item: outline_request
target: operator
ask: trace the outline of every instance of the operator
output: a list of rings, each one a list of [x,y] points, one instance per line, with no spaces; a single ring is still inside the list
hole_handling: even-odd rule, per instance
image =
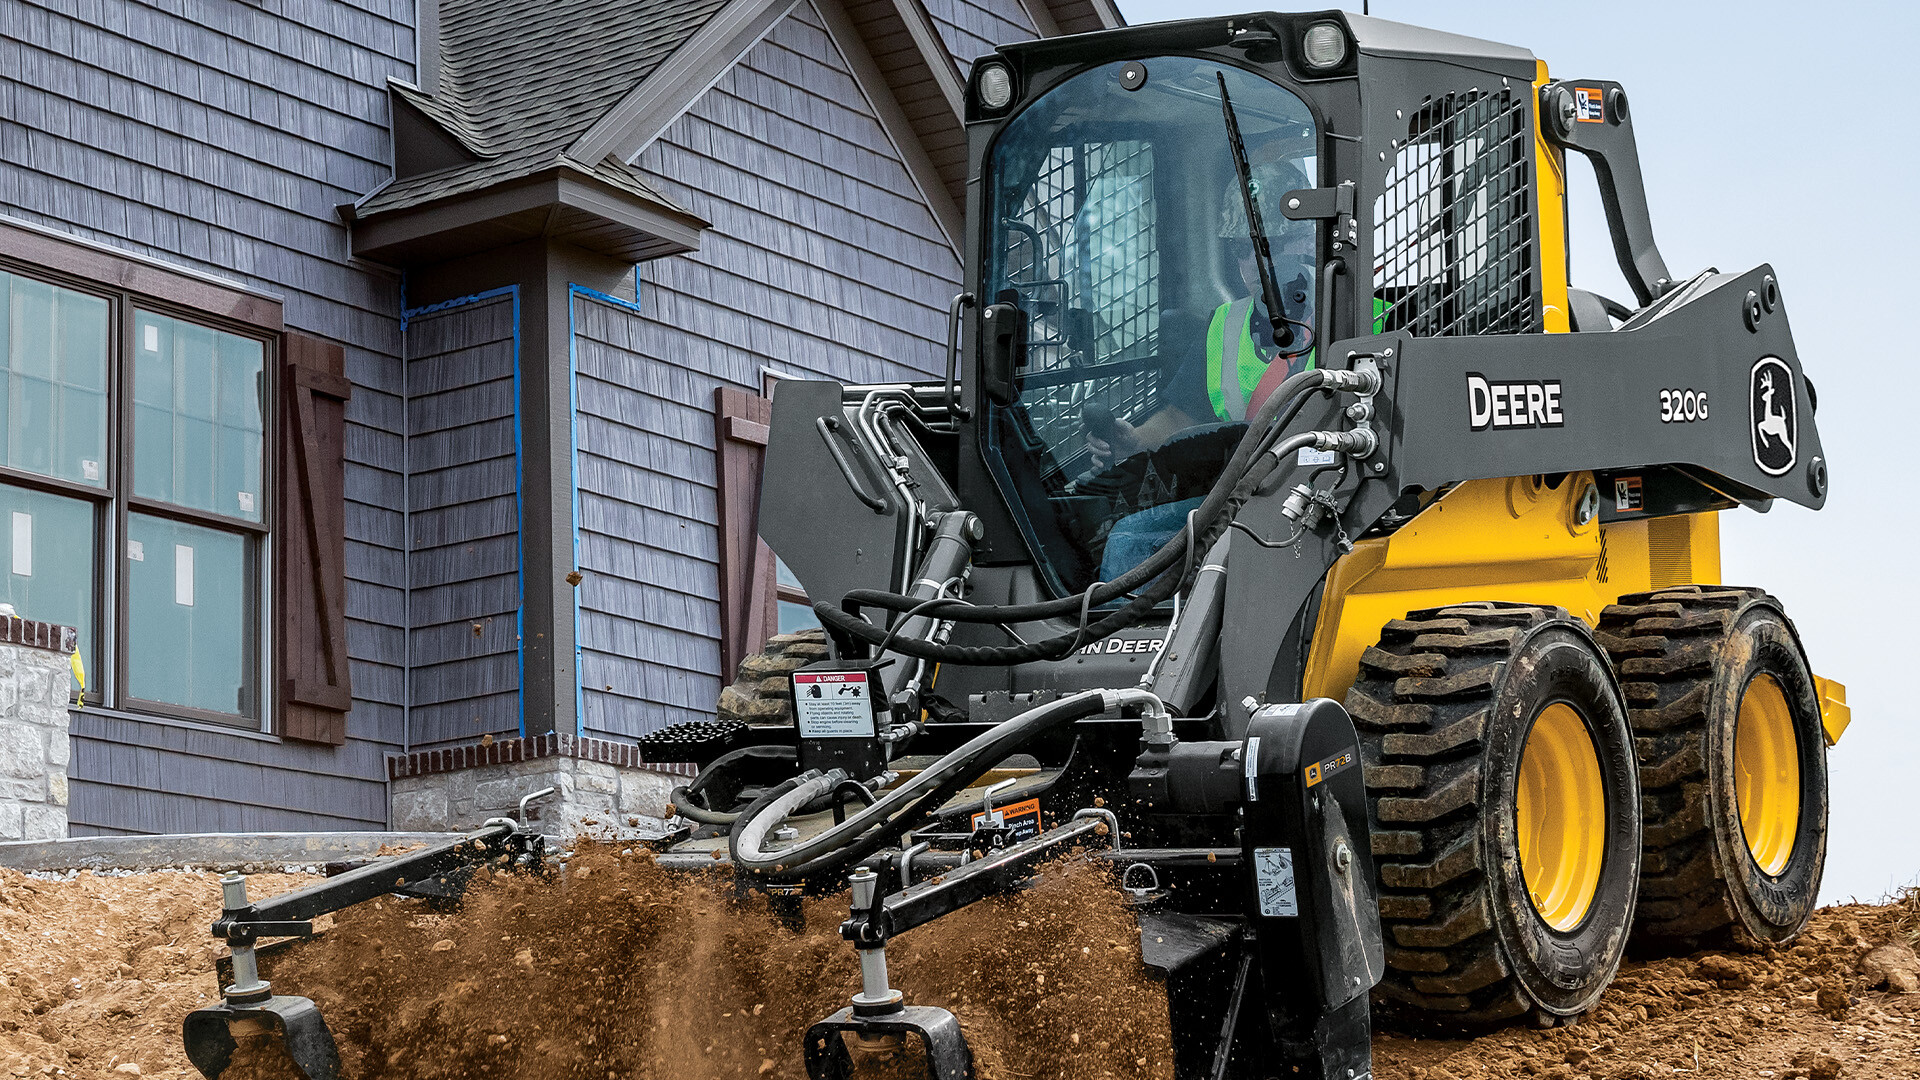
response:
[[[1086,439],[1095,473],[1139,451],[1154,449],[1183,429],[1214,422],[1243,422],[1258,406],[1256,392],[1264,378],[1269,389],[1285,377],[1314,367],[1312,349],[1287,357],[1285,369],[1266,380],[1272,363],[1288,350],[1277,347],[1264,301],[1258,263],[1237,181],[1231,179],[1223,195],[1218,237],[1224,250],[1234,255],[1245,295],[1218,305],[1211,315],[1203,350],[1189,349],[1186,357],[1165,373],[1161,382],[1158,409],[1135,422],[1117,418],[1103,434],[1089,429]],[[1311,322],[1316,231],[1313,221],[1291,222],[1280,212],[1284,193],[1312,186],[1298,168],[1282,161],[1253,169],[1263,223],[1268,229],[1274,276],[1295,341],[1308,332],[1303,325]]]
[[[1211,423],[1243,422],[1284,378],[1315,367],[1309,340],[1317,232],[1313,222],[1289,221],[1280,210],[1285,192],[1312,186],[1301,171],[1285,161],[1252,168],[1262,222],[1269,232],[1269,246],[1287,328],[1276,335],[1269,320],[1258,264],[1237,179],[1231,180],[1223,194],[1218,238],[1225,251],[1234,254],[1245,294],[1214,309],[1202,349],[1188,348],[1186,356],[1161,377],[1157,410],[1134,423],[1114,416],[1098,433],[1090,425],[1086,438],[1094,473],[1141,451],[1155,449],[1183,430]],[[1098,573],[1101,580],[1112,580],[1150,555],[1185,526],[1186,515],[1204,500],[1197,497],[1142,509],[1116,521],[1107,536]]]

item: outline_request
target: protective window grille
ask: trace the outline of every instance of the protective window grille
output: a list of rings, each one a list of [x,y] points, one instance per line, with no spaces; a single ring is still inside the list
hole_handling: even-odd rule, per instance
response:
[[[1532,277],[1533,254],[1529,196],[1531,136],[1522,94],[1505,89],[1496,93],[1470,91],[1430,100],[1410,119],[1407,141],[1399,147],[1374,206],[1375,291],[1387,305],[1383,329],[1423,336],[1524,333],[1535,329]]]
[[[1159,318],[1159,256],[1157,245],[1154,160],[1150,144],[1141,140],[1056,146],[1050,152],[1016,215],[1007,221],[1006,280],[1029,315],[1027,364],[1022,377],[1023,404],[1035,435],[1052,447],[1076,440],[1081,405],[1091,398],[1103,401],[1121,415],[1141,414],[1155,386],[1151,366],[1116,359],[1151,353]]]

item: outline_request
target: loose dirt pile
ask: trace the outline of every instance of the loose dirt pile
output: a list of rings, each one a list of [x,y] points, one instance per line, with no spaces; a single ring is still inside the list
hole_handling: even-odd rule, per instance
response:
[[[0,868],[0,1077],[61,1075],[121,1079],[128,1075],[194,1076],[180,1047],[180,1020],[189,1010],[208,1003],[214,991],[213,961],[225,948],[207,933],[220,908],[218,875],[199,873],[149,873],[121,876],[78,875],[70,880],[39,880]],[[252,895],[262,897],[292,890],[314,879],[302,875],[264,874],[249,878]]]
[[[1847,905],[1818,910],[1807,932],[1791,948],[1710,953],[1626,964],[1597,1009],[1570,1027],[1542,1031],[1514,1029],[1473,1040],[1439,1041],[1386,1036],[1376,1040],[1376,1073],[1380,1080],[1490,1080],[1523,1077],[1641,1080],[1654,1077],[1759,1078],[1830,1080],[1920,1077],[1920,963],[1913,950],[1920,941],[1920,888],[1890,906]]]
[[[852,951],[837,935],[844,897],[806,904],[797,930],[782,924],[760,900],[735,901],[722,878],[667,874],[644,857],[588,847],[553,884],[506,876],[478,881],[458,915],[433,914],[417,902],[384,900],[344,912],[322,943],[266,966],[280,990],[315,997],[340,1040],[348,1077],[365,1080],[513,1077],[517,1080],[800,1078],[800,1033],[846,1002],[858,982]],[[1785,950],[1704,954],[1628,965],[1598,1011],[1568,1029],[1507,1031],[1470,1041],[1412,1040],[1386,1034],[1375,1045],[1379,1080],[1490,1080],[1525,1077],[1920,1078],[1920,993],[1896,992],[1919,975],[1920,892],[1899,905],[1823,909],[1801,943]],[[1107,878],[1087,866],[1066,867],[1023,896],[984,903],[898,938],[888,950],[895,982],[913,1003],[946,1005],[960,1016],[984,1080],[1171,1080],[1165,998],[1140,965],[1134,922]],[[219,906],[215,875],[170,873],[41,881],[0,869],[0,1077],[195,1077],[179,1047],[179,1018],[211,998],[217,944],[205,933]],[[270,1048],[246,1047],[227,1075],[235,1080],[281,1080],[291,1074]],[[256,898],[288,890],[311,879],[263,874],[249,880]]]
[[[337,1035],[347,1076],[416,1080],[486,1077],[550,1080],[655,1077],[695,1080],[748,1077],[803,1080],[799,1041],[809,1025],[844,1006],[858,985],[857,961],[837,930],[848,911],[844,896],[808,902],[798,930],[783,926],[763,900],[734,901],[729,877],[665,872],[644,855],[624,857],[612,848],[586,847],[554,885],[510,874],[475,883],[459,915],[426,915],[418,904],[383,900],[344,913],[324,944],[266,970],[278,985],[313,996]],[[1172,1078],[1165,997],[1140,964],[1138,928],[1101,870],[1070,862],[1018,897],[984,902],[899,937],[888,949],[895,983],[910,1004],[940,1004],[961,1015],[981,1080],[1035,1076],[1033,1047],[1049,1047],[1044,1075],[1063,1078]],[[262,1057],[233,1080],[276,1080],[291,1075]]]

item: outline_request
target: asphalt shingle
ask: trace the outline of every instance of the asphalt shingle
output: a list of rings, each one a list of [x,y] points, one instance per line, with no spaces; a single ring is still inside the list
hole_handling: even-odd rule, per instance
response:
[[[566,157],[564,150],[721,10],[728,0],[663,0],[612,6],[596,0],[446,0],[441,7],[442,72],[440,85],[432,94],[398,84],[393,89],[467,147],[479,160],[397,180],[369,195],[358,208],[360,218],[417,206],[559,168],[573,170],[670,210],[680,210],[629,166],[619,161],[579,162]]]

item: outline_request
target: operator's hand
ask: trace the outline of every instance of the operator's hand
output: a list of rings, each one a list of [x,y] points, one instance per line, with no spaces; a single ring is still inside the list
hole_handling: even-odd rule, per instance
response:
[[[1133,425],[1115,417],[1109,439],[1103,439],[1089,431],[1086,435],[1086,444],[1090,452],[1092,471],[1097,473],[1110,467],[1115,461],[1121,460],[1141,450],[1141,441]]]

